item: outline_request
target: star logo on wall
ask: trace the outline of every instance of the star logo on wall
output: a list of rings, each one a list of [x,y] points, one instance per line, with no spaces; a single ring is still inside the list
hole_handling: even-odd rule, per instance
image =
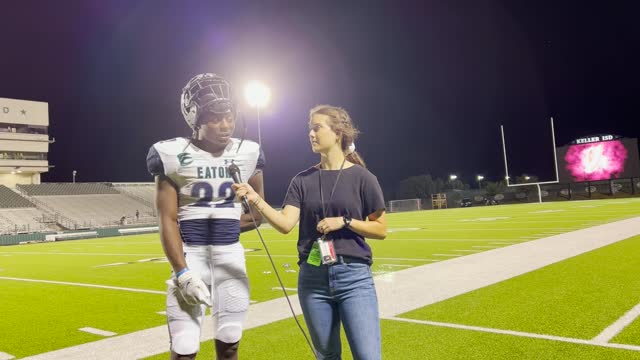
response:
[[[22,111],[21,109],[21,114],[24,116],[26,116],[27,111],[23,109]]]

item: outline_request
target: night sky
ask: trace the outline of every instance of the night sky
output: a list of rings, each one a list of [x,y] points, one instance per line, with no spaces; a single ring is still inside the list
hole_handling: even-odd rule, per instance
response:
[[[263,145],[267,160],[265,179],[267,200],[280,203],[292,175],[318,162],[308,143],[308,110],[316,104],[329,103],[347,108],[362,133],[356,145],[391,200],[400,179],[424,173],[446,178],[452,172],[468,183],[479,173],[491,181],[504,177],[499,125],[505,124],[512,175],[533,174],[546,181],[554,178],[549,117],[554,117],[558,147],[585,135],[608,133],[629,137],[640,136],[640,38],[635,1],[588,2],[580,1],[312,1],[75,1],[19,1],[5,2],[0,13],[0,97],[49,102],[50,134],[57,142],[50,147],[49,162],[56,167],[42,177],[45,182],[70,182],[72,170],[78,170],[77,181],[138,182],[153,180],[146,171],[145,156],[154,142],[191,133],[179,112],[179,94],[184,85],[195,73],[212,72],[225,76],[235,85],[239,98],[245,83],[256,78],[272,87],[272,103],[261,115]],[[242,105],[251,138],[257,139],[256,112]]]

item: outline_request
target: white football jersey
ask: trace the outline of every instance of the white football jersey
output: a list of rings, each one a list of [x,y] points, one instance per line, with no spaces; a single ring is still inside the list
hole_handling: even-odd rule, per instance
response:
[[[227,167],[233,163],[240,169],[241,181],[247,181],[258,170],[264,166],[264,157],[258,144],[248,140],[241,141],[233,138],[220,156],[216,157],[190,143],[188,139],[181,137],[158,142],[152,146],[147,157],[148,170],[153,175],[165,175],[171,180],[178,192],[178,219],[183,241],[190,244],[215,245],[230,244],[238,241],[240,230],[239,223],[242,210],[240,203],[235,201],[235,195],[231,187],[233,180]]]

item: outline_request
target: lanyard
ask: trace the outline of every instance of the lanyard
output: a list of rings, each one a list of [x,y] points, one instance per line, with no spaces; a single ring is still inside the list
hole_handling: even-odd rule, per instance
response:
[[[319,178],[320,192],[321,202],[323,214],[323,218],[326,218],[327,214],[327,209],[326,211],[325,204],[323,195],[322,184],[322,169],[320,166],[319,171]],[[346,158],[345,158],[342,163],[338,174],[335,182],[331,191],[329,201],[327,202],[331,202],[338,182],[345,163],[346,162]]]

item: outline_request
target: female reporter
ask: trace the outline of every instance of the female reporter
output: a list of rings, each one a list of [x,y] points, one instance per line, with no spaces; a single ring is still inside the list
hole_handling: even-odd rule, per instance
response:
[[[368,171],[359,155],[354,150],[354,141],[358,133],[348,113],[342,108],[321,104],[310,111],[309,138],[313,152],[320,154],[320,163],[296,175],[291,182],[285,198],[282,211],[278,212],[268,204],[247,184],[237,184],[233,186],[239,198],[246,197],[250,204],[259,211],[272,226],[282,233],[289,233],[299,220],[298,250],[300,270],[298,282],[298,295],[306,322],[319,359],[341,359],[340,324],[343,325],[354,359],[381,359],[381,341],[377,298],[371,271],[372,253],[364,238],[384,239],[386,235],[385,205],[381,189],[375,176]]]

